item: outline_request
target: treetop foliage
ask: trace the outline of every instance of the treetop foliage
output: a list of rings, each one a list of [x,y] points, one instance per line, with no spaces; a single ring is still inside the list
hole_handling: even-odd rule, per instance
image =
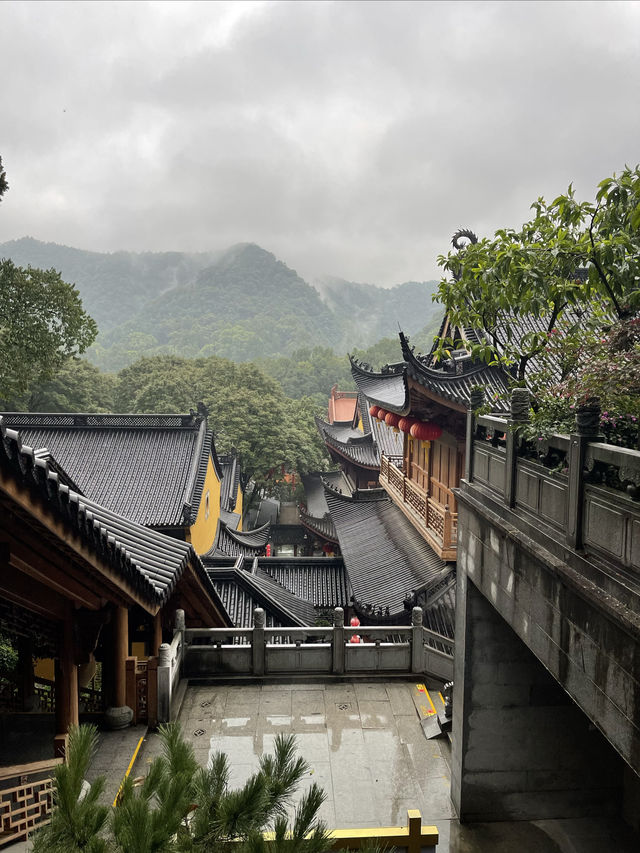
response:
[[[15,265],[11,260],[0,260],[0,350],[2,354],[0,361],[0,400],[24,394],[31,385],[51,379],[68,358],[83,352],[90,346],[97,334],[97,325],[83,309],[78,291],[70,284],[63,281],[59,273],[52,269],[45,271],[28,267],[24,269]]]
[[[155,759],[144,778],[137,780],[127,776],[120,793],[118,805],[113,809],[99,805],[98,800],[105,784],[102,777],[88,787],[82,783],[96,745],[96,727],[82,726],[70,730],[67,764],[57,767],[54,806],[51,823],[35,833],[32,853],[206,853],[232,849],[241,853],[261,853],[266,850],[263,833],[271,829],[276,836],[269,849],[277,853],[321,853],[328,848],[328,832],[317,814],[326,796],[314,782],[300,799],[291,823],[288,816],[297,787],[309,770],[306,761],[296,755],[295,737],[281,734],[276,735],[273,754],[261,756],[258,770],[240,789],[230,790],[230,765],[226,755],[216,752],[205,769],[198,765],[192,745],[183,739],[179,725],[174,723],[160,728],[163,745],[162,755]]]
[[[626,167],[624,171],[601,182],[594,201],[578,202],[572,187],[549,203],[540,198],[532,204],[533,218],[518,230],[507,228],[498,230],[494,236],[466,246],[460,253],[452,252],[438,259],[439,264],[454,275],[441,281],[437,297],[445,306],[454,327],[472,329],[482,333],[481,340],[458,343],[469,348],[473,356],[489,363],[501,364],[511,370],[518,381],[535,382],[535,373],[544,359],[549,336],[557,330],[570,338],[580,337],[589,329],[598,329],[614,318],[622,319],[640,307],[640,167]],[[439,342],[439,354],[444,356],[456,342],[444,337]]]

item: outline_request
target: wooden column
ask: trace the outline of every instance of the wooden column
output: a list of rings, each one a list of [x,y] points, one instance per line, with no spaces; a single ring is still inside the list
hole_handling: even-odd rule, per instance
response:
[[[158,611],[154,618],[153,635],[152,646],[150,656],[158,656],[160,646],[162,643],[162,616],[161,611]]]
[[[69,601],[66,610],[59,656],[56,661],[56,728],[59,736],[67,733],[71,725],[79,725],[78,686],[77,669],[73,641],[73,631],[74,611],[73,604]]]
[[[114,685],[114,707],[122,707],[126,705],[126,661],[129,649],[128,630],[128,610],[124,607],[117,607],[114,616],[113,645]]]

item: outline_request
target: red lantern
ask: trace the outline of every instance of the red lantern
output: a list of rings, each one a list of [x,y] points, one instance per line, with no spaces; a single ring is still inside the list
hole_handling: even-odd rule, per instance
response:
[[[405,433],[409,433],[412,425],[419,422],[414,418],[407,417],[403,417],[399,419],[398,427],[401,431]]]
[[[418,421],[411,426],[410,431],[411,436],[417,439],[425,441],[432,441],[438,439],[442,434],[442,429],[439,425],[432,423]]]
[[[376,418],[378,414],[379,408],[378,406],[374,405],[372,405],[369,409],[369,413],[372,417]]]
[[[361,641],[361,637],[355,634],[351,636],[350,641],[351,644],[359,644]]]
[[[384,420],[387,425],[396,429],[397,430],[400,418],[396,413],[388,412],[385,416]]]
[[[375,417],[379,420],[384,420],[387,414],[387,411],[380,407],[379,406],[377,413]]]
[[[355,616],[351,618],[350,622],[350,626],[353,627],[358,627],[360,626],[360,622],[359,617]]]

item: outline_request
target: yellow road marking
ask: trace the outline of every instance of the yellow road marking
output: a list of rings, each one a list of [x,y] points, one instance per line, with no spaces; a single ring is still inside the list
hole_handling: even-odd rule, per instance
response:
[[[123,780],[120,785],[113,803],[113,807],[117,806],[119,797],[125,780],[129,775],[132,769],[136,759],[138,753],[144,739],[142,736],[139,740],[131,759],[128,766]]]
[[[446,704],[442,694],[441,692],[438,692],[438,696],[439,696],[442,703],[444,705]]]
[[[433,716],[437,713],[430,696],[429,693],[424,684],[416,684],[416,689],[419,693],[423,693],[428,701],[431,708],[429,709],[423,704],[419,705],[419,710],[423,717]]]

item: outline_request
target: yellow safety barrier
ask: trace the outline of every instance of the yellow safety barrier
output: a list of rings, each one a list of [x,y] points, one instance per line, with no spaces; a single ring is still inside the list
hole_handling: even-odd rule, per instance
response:
[[[329,832],[330,840],[330,850],[359,849],[370,842],[379,841],[386,847],[395,847],[406,848],[409,853],[420,853],[421,848],[436,847],[439,839],[438,827],[431,825],[423,826],[420,810],[407,810],[408,825],[403,827],[377,827],[346,829],[337,829]],[[267,844],[274,839],[274,833],[265,833],[264,837]]]
[[[138,742],[136,748],[130,761],[124,777],[119,787],[115,798],[113,802],[113,807],[115,807],[119,804],[119,800],[122,789],[124,784],[124,780],[128,777],[134,764],[144,738],[142,736]]]

